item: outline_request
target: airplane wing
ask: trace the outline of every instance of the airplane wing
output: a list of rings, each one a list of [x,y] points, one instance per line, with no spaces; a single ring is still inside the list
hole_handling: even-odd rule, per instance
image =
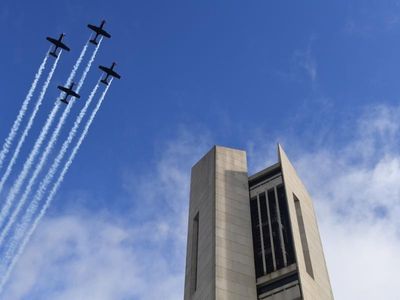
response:
[[[111,35],[107,32],[105,30],[101,29],[100,32],[100,34],[107,38],[111,38]]]
[[[100,65],[99,68],[103,71],[107,73],[108,73],[110,69]]]
[[[121,77],[119,74],[112,70],[111,69],[109,75],[114,77],[118,79],[122,78]]]
[[[60,43],[60,45],[58,47],[63,49],[67,51],[70,51],[70,48],[65,45],[64,43]]]
[[[80,97],[80,95],[75,92],[71,90],[69,95],[70,95],[74,97],[79,99]]]
[[[90,24],[87,25],[88,27],[89,28],[97,33],[98,33],[98,29],[100,29],[98,27]]]
[[[57,88],[62,91],[66,93],[67,94],[69,94],[70,89],[67,88],[63,86],[58,86]]]
[[[50,37],[46,37],[47,40],[54,44],[58,41],[56,40],[55,39]]]

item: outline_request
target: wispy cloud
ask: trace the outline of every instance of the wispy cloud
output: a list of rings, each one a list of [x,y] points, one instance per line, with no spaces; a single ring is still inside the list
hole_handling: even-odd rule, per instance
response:
[[[362,3],[358,4],[352,3],[348,3],[347,18],[344,24],[344,32],[349,35],[365,38],[372,38],[383,33],[398,30],[400,20],[399,13],[400,3],[396,0],[383,1],[385,2],[380,1],[373,3],[369,3],[372,5],[366,6]]]
[[[288,63],[285,67],[275,71],[276,76],[282,80],[287,84],[289,82],[311,82],[311,87],[314,89],[318,79],[318,66],[316,57],[313,51],[313,45],[316,39],[316,38],[313,34],[309,39],[309,40],[306,46],[300,47],[292,52],[292,53],[288,58]]]
[[[313,85],[315,83],[317,79],[317,62],[315,57],[313,53],[312,52],[312,46],[315,39],[314,37],[311,37],[306,49],[302,50],[296,50],[293,55],[293,57],[295,64],[303,70],[309,78]]]

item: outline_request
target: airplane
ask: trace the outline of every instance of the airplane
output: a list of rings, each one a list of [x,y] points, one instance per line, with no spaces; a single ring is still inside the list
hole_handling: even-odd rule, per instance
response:
[[[74,91],[73,90],[73,86],[76,84],[73,82],[68,86],[70,87],[58,86],[58,87],[61,91],[65,93],[65,97],[62,99],[60,99],[60,101],[66,104],[70,103],[67,100],[67,99],[69,96],[74,97],[79,99],[80,97],[80,95]]]
[[[113,70],[116,64],[117,63],[113,62],[110,68],[100,65],[99,68],[100,69],[106,73],[106,77],[100,81],[104,84],[106,85],[110,84],[109,83],[108,79],[110,76],[115,78],[120,79],[121,77],[118,73]]]
[[[50,37],[45,38],[54,45],[54,49],[49,54],[56,58],[58,57],[59,51],[57,54],[57,49],[59,48],[68,51],[70,51],[70,48],[65,45],[62,41],[62,40],[65,35],[65,34],[61,33],[59,38],[58,40]]]
[[[87,26],[96,33],[95,37],[89,41],[93,44],[98,45],[98,43],[97,39],[99,35],[103,36],[107,38],[111,38],[111,35],[103,29],[104,23],[105,25],[105,20],[103,20],[100,25],[99,27],[94,25],[88,24]]]

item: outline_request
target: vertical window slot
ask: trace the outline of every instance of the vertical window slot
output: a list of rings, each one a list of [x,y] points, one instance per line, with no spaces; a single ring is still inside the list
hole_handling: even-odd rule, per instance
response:
[[[192,250],[191,267],[192,265],[191,272],[192,270],[191,277],[191,288],[193,294],[197,289],[198,277],[197,279],[198,267],[198,251],[199,231],[199,213],[197,213],[193,220],[192,243]]]
[[[294,199],[297,218],[302,246],[306,269],[307,273],[313,278],[314,278],[313,270],[311,260],[308,243],[307,240],[305,228],[303,217],[300,203],[299,199],[293,194]]]

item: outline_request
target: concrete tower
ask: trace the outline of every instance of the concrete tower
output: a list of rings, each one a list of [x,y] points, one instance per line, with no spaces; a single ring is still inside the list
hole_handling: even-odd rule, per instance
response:
[[[192,168],[189,213],[185,284],[184,300],[300,300],[329,300],[333,298],[312,201],[304,186],[282,148],[278,146],[279,162],[248,178],[246,152],[239,150],[215,146]]]

